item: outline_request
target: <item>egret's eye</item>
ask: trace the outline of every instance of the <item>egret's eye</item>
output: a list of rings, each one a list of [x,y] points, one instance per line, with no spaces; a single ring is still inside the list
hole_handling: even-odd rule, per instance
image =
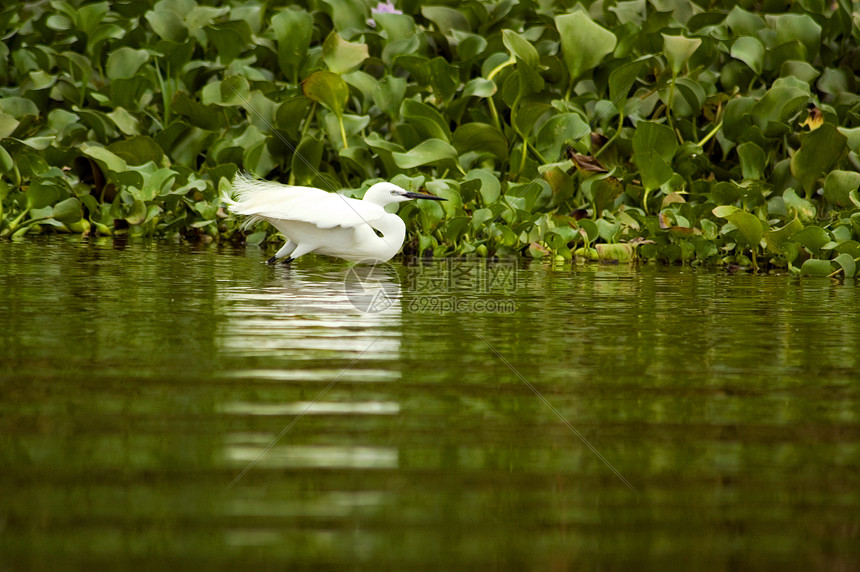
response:
[[[393,190],[391,190],[390,193],[392,196],[396,196],[398,194],[397,191]]]

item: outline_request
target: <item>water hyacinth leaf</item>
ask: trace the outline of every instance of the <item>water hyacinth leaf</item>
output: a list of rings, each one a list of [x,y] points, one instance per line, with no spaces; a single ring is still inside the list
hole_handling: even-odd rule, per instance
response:
[[[457,42],[457,54],[461,61],[467,61],[477,57],[482,54],[489,44],[486,39],[480,35],[454,30],[453,35]]]
[[[617,37],[611,32],[593,21],[582,8],[578,8],[571,13],[556,16],[554,20],[560,36],[563,55],[571,80],[576,81],[584,73],[592,69],[614,50],[617,43]]]
[[[616,68],[610,73],[609,80],[609,98],[619,109],[623,109],[624,104],[632,87],[642,71],[646,60],[650,59],[650,56],[644,56],[636,60],[624,64]]]
[[[247,22],[243,21],[230,21],[222,23],[208,26],[205,29],[206,35],[215,46],[218,53],[218,57],[222,64],[227,65],[238,57],[243,47],[250,41],[251,33],[251,29]]]
[[[393,158],[398,167],[405,169],[409,169],[426,165],[436,164],[456,161],[458,154],[456,149],[445,141],[438,139],[430,139],[404,153],[392,153]]]
[[[527,40],[515,32],[507,29],[502,30],[502,39],[505,46],[512,55],[520,60],[527,66],[531,68],[537,68],[539,61],[539,54],[532,44]]]
[[[821,72],[813,66],[807,62],[792,60],[783,61],[780,71],[780,77],[792,76],[804,82],[811,84],[817,79]]]
[[[118,173],[123,172],[127,170],[127,163],[115,154],[103,147],[84,144],[81,148],[83,154],[93,159],[104,169]]]
[[[803,222],[809,222],[815,219],[817,212],[816,207],[808,200],[799,197],[793,189],[789,188],[783,193],[782,198],[789,214],[793,213]]]
[[[429,82],[439,100],[449,100],[455,93],[459,84],[458,75],[458,69],[450,64],[447,60],[441,57],[431,59],[428,66],[428,71],[430,80]]]
[[[857,267],[854,259],[849,253],[841,253],[833,260],[843,269],[843,273],[846,278],[852,278],[855,276]]]
[[[591,185],[591,191],[593,199],[595,216],[602,217],[604,210],[610,208],[623,191],[621,183],[617,178],[610,176],[600,176],[589,179],[594,181]]]
[[[332,32],[323,44],[323,59],[330,71],[340,74],[350,71],[356,68],[370,56],[367,44],[354,43],[348,42],[335,32]]]
[[[543,150],[547,146],[551,147],[550,153],[554,155],[556,145],[562,145],[579,142],[581,148],[587,145],[586,140],[590,140],[590,129],[577,114],[563,114],[552,117],[545,122],[541,122],[544,117],[552,114],[553,108],[544,102],[527,99],[518,105],[516,114],[512,118],[514,127],[522,134],[527,136],[535,131],[536,126],[543,128],[554,118],[559,116],[560,125],[553,124],[552,128],[537,137],[536,143]]]
[[[804,261],[800,269],[801,275],[810,276],[827,276],[831,274],[832,270],[831,261],[811,258]]]
[[[736,36],[755,36],[757,32],[766,26],[765,22],[759,15],[746,11],[740,5],[735,5],[729,13],[725,20],[726,24]]]
[[[762,179],[766,163],[766,156],[763,150],[757,144],[750,142],[746,142],[739,145],[737,149],[741,164],[742,172],[744,179]]]
[[[14,162],[11,156],[5,148],[0,144],[0,173],[5,173],[11,170],[14,166]],[[0,197],[1,200],[4,197]]]
[[[406,79],[394,76],[386,76],[377,82],[373,90],[372,95],[373,101],[383,112],[392,117],[396,116],[404,99],[406,91],[407,83]]]
[[[646,190],[655,190],[670,179],[674,173],[671,166],[671,162],[678,145],[676,137],[671,128],[665,125],[656,123],[643,121],[638,124],[633,140],[634,162],[639,169],[643,184]]]
[[[122,107],[117,107],[111,112],[106,114],[123,134],[128,135],[138,135],[140,132],[138,118]]]
[[[31,72],[28,75],[30,82],[30,89],[36,91],[48,88],[52,86],[56,83],[57,77],[56,75],[51,75],[41,70],[37,71]]]
[[[394,42],[407,39],[415,35],[416,29],[414,19],[409,15],[398,13],[379,11],[372,9],[372,19],[387,36],[389,42]],[[384,9],[385,3],[381,3],[376,6]]]
[[[796,260],[800,253],[800,249],[798,245],[792,242],[788,242],[783,245],[782,254],[786,261],[789,269],[793,274],[799,274],[800,269],[795,267],[792,263]]]
[[[820,49],[822,28],[809,15],[785,13],[787,14],[770,15],[766,16],[767,21],[776,32],[776,46],[798,41],[806,48],[807,58],[814,59]]]
[[[111,53],[108,57],[105,68],[108,78],[112,80],[133,78],[138,72],[142,65],[148,61],[150,54],[145,50],[138,50],[125,46],[119,48]]]
[[[21,141],[21,143],[34,150],[43,151],[49,147],[54,142],[54,138],[50,136],[43,136],[39,137],[30,137]]]
[[[834,246],[834,251],[840,253],[847,253],[854,259],[860,258],[860,242],[853,240],[849,240],[839,243],[835,248]]]
[[[482,208],[475,211],[472,216],[471,224],[474,230],[481,228],[487,221],[491,221],[495,218],[493,213],[490,209],[486,208]]]
[[[52,218],[65,224],[75,223],[81,220],[83,213],[82,206],[80,200],[74,197],[71,197],[54,205],[52,213]]]
[[[803,224],[796,218],[795,218],[781,228],[774,230],[769,230],[764,233],[764,238],[767,248],[776,253],[780,253],[784,244],[797,232],[804,228]]]
[[[303,10],[292,7],[274,15],[271,21],[277,43],[279,65],[286,76],[290,78],[295,82],[298,76],[298,71],[309,48],[313,32],[313,16]]]
[[[506,160],[508,155],[508,142],[503,133],[491,125],[480,123],[468,123],[459,127],[453,135],[452,143],[459,153],[478,152],[488,153],[500,161]]]
[[[134,226],[142,224],[146,221],[148,212],[145,202],[141,200],[135,200],[124,219],[131,225]]]
[[[441,56],[430,60],[421,56],[399,56],[395,61],[397,65],[405,69],[419,85],[431,88],[437,101],[442,102],[451,98],[457,90],[459,73],[457,69]]]
[[[52,183],[48,181],[40,181],[33,182],[26,191],[26,208],[31,211],[44,208],[50,206],[58,200],[60,196],[60,190]]]
[[[188,36],[188,30],[180,15],[171,10],[158,9],[146,12],[145,18],[155,33],[165,40],[179,44],[185,42]]]
[[[445,213],[439,202],[430,200],[419,200],[414,203],[420,212],[419,218],[421,219],[422,227],[425,228],[434,228],[438,223],[444,219]]]
[[[856,153],[860,153],[860,127],[852,128],[838,127],[838,131],[847,137],[847,143],[850,150]]]
[[[581,230],[585,231],[585,235],[584,238],[590,243],[597,239],[599,236],[599,228],[595,222],[589,219],[584,219],[577,222]]]
[[[596,221],[599,237],[609,243],[614,243],[622,227],[621,223],[617,221],[615,222],[610,222],[605,219],[599,219]]]
[[[766,134],[770,123],[783,123],[805,106],[809,98],[808,90],[803,90],[796,86],[781,86],[770,88],[761,99],[752,106],[752,118]]]
[[[364,30],[367,26],[367,21],[370,16],[369,10],[366,4],[360,0],[323,0],[323,2],[329,6],[330,14],[336,30],[343,33],[349,30]]]
[[[764,66],[765,52],[765,47],[756,37],[750,36],[743,36],[736,40],[731,49],[731,56],[743,62],[753,70],[756,74],[761,75]]]
[[[0,139],[4,139],[11,136],[21,123],[10,115],[0,111]]]
[[[312,184],[318,172],[324,148],[322,140],[310,135],[306,135],[299,144],[293,156],[291,164],[291,173],[297,185],[307,185]]]
[[[468,172],[465,178],[466,181],[479,180],[481,184],[479,192],[481,196],[482,200],[485,205],[491,205],[495,204],[499,197],[501,192],[501,185],[497,177],[488,171],[481,169],[476,169]]]
[[[791,173],[802,185],[808,197],[813,193],[816,181],[840,159],[846,149],[847,138],[842,134],[831,123],[827,123],[801,137],[801,149],[795,153],[791,160]]]
[[[701,46],[702,40],[699,38],[689,38],[682,36],[673,36],[662,34],[663,40],[663,49],[674,75],[677,76],[686,65],[693,53]]]
[[[631,244],[623,243],[609,244],[599,243],[595,245],[599,259],[603,261],[622,262],[629,262],[633,260],[635,251]]]
[[[321,70],[313,73],[302,82],[302,92],[306,97],[323,105],[337,116],[341,118],[349,98],[349,88],[343,79],[337,74],[331,71]]]
[[[732,206],[721,206],[713,209],[713,214],[718,217],[724,218],[733,224],[752,248],[758,246],[761,241],[764,234],[763,222],[757,216]]]
[[[552,117],[542,125],[537,135],[536,146],[544,158],[551,159],[563,157],[567,150],[569,145],[579,142],[589,146],[591,130],[589,126],[577,113],[564,113]],[[588,149],[580,149],[585,151]]]
[[[574,228],[567,226],[561,226],[559,227],[551,228],[547,231],[546,236],[547,240],[558,241],[565,245],[571,244],[582,240],[581,234]],[[554,239],[553,237],[558,237],[558,239]]]
[[[19,119],[28,116],[39,116],[39,109],[35,102],[26,98],[13,96],[0,99],[0,111],[14,118]]]
[[[680,78],[675,81],[676,97],[674,101],[673,110],[679,117],[689,117],[699,114],[706,98],[706,94],[701,84],[688,78]]]
[[[824,197],[832,204],[842,207],[848,207],[852,205],[850,196],[852,192],[856,192],[860,185],[860,173],[850,171],[834,170],[829,173],[826,178],[824,184]]]
[[[753,124],[752,119],[752,110],[756,103],[754,99],[750,97],[738,97],[732,99],[727,103],[723,123],[723,133],[725,137],[732,141],[739,142],[748,136],[749,131]]]
[[[435,24],[440,32],[444,35],[448,36],[452,34],[453,30],[471,31],[471,27],[467,18],[459,10],[445,6],[421,6],[421,13],[425,18]]]
[[[447,122],[438,111],[426,104],[412,99],[407,99],[402,102],[400,109],[400,114],[409,124],[413,126],[421,137],[429,139],[435,138],[450,142],[451,134]]]
[[[127,140],[117,141],[111,144],[108,149],[122,159],[129,165],[141,165],[148,162],[161,163],[164,156],[163,149],[152,138],[145,136],[137,136]]]
[[[812,225],[808,226],[792,235],[791,240],[799,243],[812,252],[817,252],[825,245],[830,242],[831,238],[829,234],[821,227]]]
[[[497,89],[495,82],[482,78],[475,78],[466,83],[462,93],[463,97],[474,96],[484,98],[491,97],[496,93]]]
[[[552,252],[547,248],[536,242],[531,242],[528,247],[526,252],[531,258],[538,259],[544,258],[552,255]]]

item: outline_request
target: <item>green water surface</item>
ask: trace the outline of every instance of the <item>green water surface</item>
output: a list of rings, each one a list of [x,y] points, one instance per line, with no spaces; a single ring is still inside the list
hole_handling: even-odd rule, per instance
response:
[[[323,258],[303,257],[292,267],[266,267],[262,250],[56,238],[23,242],[0,242],[0,570],[202,568],[550,570],[585,569],[857,569],[860,564],[860,301],[856,286],[832,281],[648,266],[551,267],[537,262],[432,261],[410,266],[401,261],[358,275],[347,264]]]

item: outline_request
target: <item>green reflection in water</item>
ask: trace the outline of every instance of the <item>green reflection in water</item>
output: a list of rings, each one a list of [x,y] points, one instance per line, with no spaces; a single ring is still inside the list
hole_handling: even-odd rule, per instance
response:
[[[354,306],[356,283],[344,288],[348,265],[310,257],[290,269],[264,267],[260,251],[51,239],[0,245],[0,556],[12,569],[161,564],[243,566],[276,562],[364,567],[563,568],[632,567],[662,569],[682,560],[689,569],[792,566],[851,569],[860,565],[860,404],[858,293],[854,286],[780,276],[731,275],[674,268],[601,267],[554,269],[536,264],[431,261],[411,266],[398,262],[359,279],[393,294],[382,312],[365,313]],[[510,369],[526,378],[638,491],[628,489]]]

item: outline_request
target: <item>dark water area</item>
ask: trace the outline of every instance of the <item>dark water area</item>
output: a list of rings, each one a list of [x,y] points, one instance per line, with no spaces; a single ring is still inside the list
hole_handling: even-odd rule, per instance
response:
[[[356,270],[327,258],[302,257],[291,267],[266,267],[261,249],[52,238],[0,244],[0,570],[123,568],[174,566],[384,569],[792,569],[857,570],[860,566],[860,297],[856,286],[817,279],[647,266],[552,266],[536,262],[432,261]]]

